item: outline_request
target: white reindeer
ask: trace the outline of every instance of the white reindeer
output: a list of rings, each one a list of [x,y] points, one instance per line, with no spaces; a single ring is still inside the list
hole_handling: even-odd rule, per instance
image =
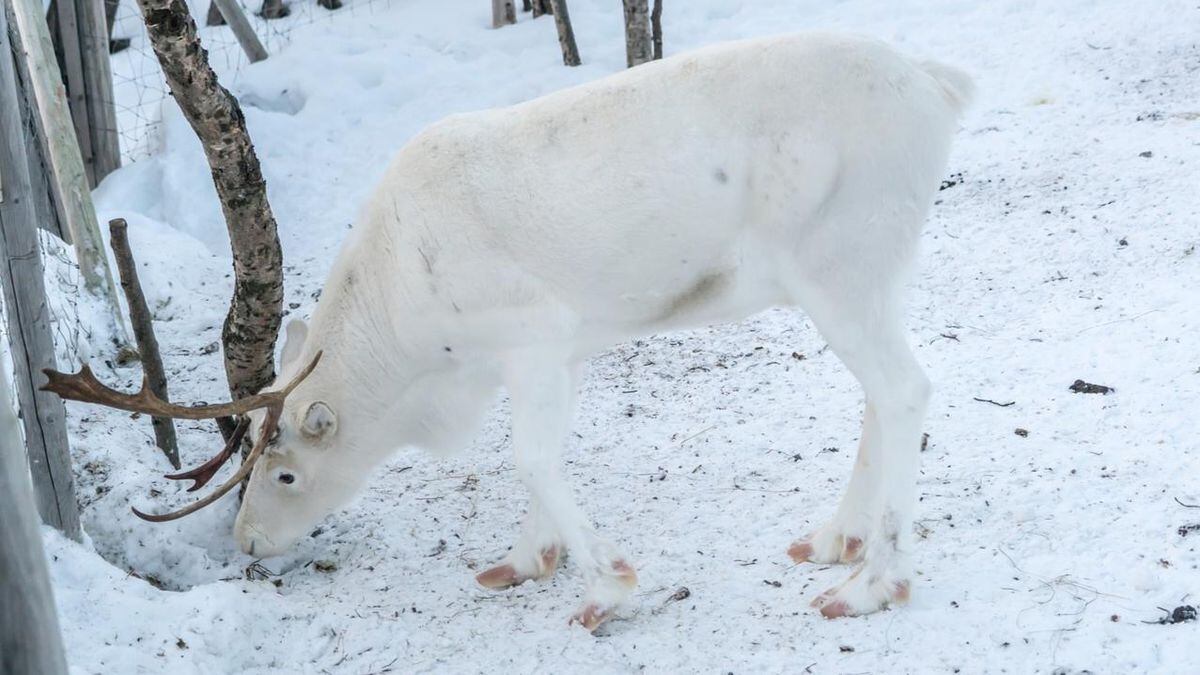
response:
[[[971,82],[965,74],[946,65],[912,60],[873,40],[835,35],[802,34],[722,44],[648,64],[516,106],[450,117],[420,133],[395,158],[334,265],[309,326],[290,323],[280,365],[280,382],[293,381],[267,415],[260,451],[234,530],[244,551],[258,557],[279,554],[327,514],[347,503],[398,446],[419,446],[441,454],[467,446],[501,386],[511,397],[515,467],[531,498],[520,536],[502,563],[476,577],[482,585],[496,589],[552,575],[564,549],[579,567],[588,588],[575,620],[594,630],[635,587],[635,570],[619,548],[596,532],[562,477],[560,454],[571,423],[580,363],[600,349],[637,336],[743,318],[773,306],[801,306],[865,390],[866,404],[859,455],[846,493],[833,519],[788,550],[796,562],[862,562],[848,579],[813,602],[828,617],[868,613],[907,599],[919,442],[930,386],[907,345],[902,324],[902,287]],[[325,354],[306,381],[297,372]]]

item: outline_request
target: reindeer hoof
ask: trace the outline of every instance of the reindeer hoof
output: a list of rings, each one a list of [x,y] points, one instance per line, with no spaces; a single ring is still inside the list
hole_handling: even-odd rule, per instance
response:
[[[612,561],[588,590],[587,601],[581,609],[572,616],[568,624],[578,624],[591,632],[614,616],[616,607],[633,592],[637,584],[637,575],[635,569],[626,561],[621,558]]]
[[[908,580],[877,578],[872,579],[861,572],[861,568],[843,583],[824,592],[810,603],[826,618],[830,619],[869,614],[892,606],[906,603],[910,596],[910,584]]]
[[[561,550],[556,545],[543,550],[540,554],[536,570],[526,573],[517,570],[513,563],[503,563],[476,575],[476,582],[487,589],[500,590],[520,585],[529,580],[544,580],[550,578],[557,569]]]
[[[611,618],[614,613],[614,608],[610,607],[605,607],[595,604],[587,604],[572,616],[568,625],[578,624],[584,627],[587,631],[592,632],[602,624]]]
[[[845,563],[857,562],[861,559],[863,551],[863,541],[862,537],[832,534],[824,529],[809,537],[798,540],[791,545],[787,552],[790,558],[798,564],[808,562],[820,564]]]

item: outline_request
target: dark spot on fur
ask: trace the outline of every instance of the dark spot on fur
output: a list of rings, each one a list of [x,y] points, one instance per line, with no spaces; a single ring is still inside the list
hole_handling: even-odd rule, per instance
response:
[[[726,184],[729,179],[728,175],[723,168],[718,168],[714,173],[714,177],[717,182],[721,184]]]
[[[447,352],[452,352],[452,348],[449,346],[444,346],[444,351]]]
[[[662,318],[667,319],[687,312],[709,301],[724,291],[731,281],[729,273],[721,271],[716,271],[703,275],[686,291],[674,299],[663,313]]]

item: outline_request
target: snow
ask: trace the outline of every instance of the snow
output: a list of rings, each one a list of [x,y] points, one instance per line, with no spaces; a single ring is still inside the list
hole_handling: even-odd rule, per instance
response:
[[[188,498],[166,480],[147,420],[83,405],[68,406],[87,543],[72,544],[47,529],[45,540],[73,672],[755,672],[1195,672],[1200,623],[1148,624],[1180,604],[1197,604],[1200,535],[1176,532],[1199,517],[1200,474],[1195,418],[1200,406],[1199,204],[1196,191],[1200,151],[1200,11],[1194,2],[887,0],[665,2],[664,29],[668,54],[723,40],[809,28],[847,30],[880,36],[907,52],[959,65],[975,75],[980,97],[958,134],[944,189],[926,227],[908,315],[913,343],[935,386],[920,486],[918,577],[910,606],[858,619],[824,621],[806,603],[849,573],[845,568],[792,565],[786,545],[831,516],[854,459],[861,404],[859,389],[801,314],[774,310],[741,324],[649,338],[606,351],[591,364],[568,454],[568,473],[585,508],[637,565],[641,587],[619,618],[592,635],[565,624],[583,589],[569,563],[554,580],[493,594],[474,585],[473,576],[512,543],[525,497],[512,472],[503,403],[470,449],[446,460],[402,450],[355,505],[331,517],[292,553],[261,562],[272,577],[251,580],[230,536],[235,498],[181,521],[158,526],[135,519],[128,508],[164,509]],[[421,127],[448,114],[521,101],[624,68],[621,13],[612,0],[571,0],[584,66],[564,69],[550,17],[491,31],[489,3],[400,1],[356,11],[348,7],[310,24],[295,23],[290,45],[250,68],[219,66],[242,103],[263,165],[285,252],[288,310],[306,316],[353,216],[391,155]],[[112,174],[95,193],[101,218],[127,217],[176,400],[217,402],[225,393],[217,342],[231,287],[226,234],[200,148],[179,113],[167,102],[155,153]],[[215,449],[211,426],[182,423],[184,463],[196,464]],[[131,387],[141,378],[136,369],[97,365],[106,381]],[[1109,395],[1071,393],[1076,378],[1115,387]]]

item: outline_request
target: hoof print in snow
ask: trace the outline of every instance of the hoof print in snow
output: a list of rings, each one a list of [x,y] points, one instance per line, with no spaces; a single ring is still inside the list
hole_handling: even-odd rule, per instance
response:
[[[1103,385],[1095,384],[1086,382],[1078,378],[1069,388],[1073,393],[1094,394],[1107,394],[1115,391],[1115,388]]]

